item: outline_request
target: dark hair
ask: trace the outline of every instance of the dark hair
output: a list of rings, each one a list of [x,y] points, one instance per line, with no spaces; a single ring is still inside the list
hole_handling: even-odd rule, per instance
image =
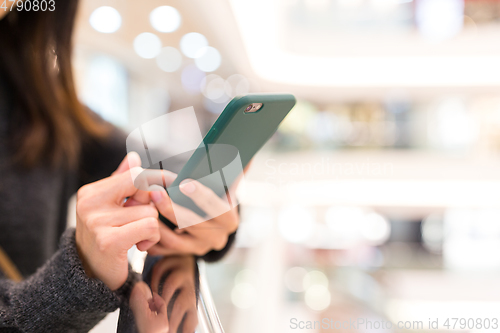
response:
[[[71,64],[73,27],[79,0],[57,1],[56,11],[20,11],[14,10],[0,21],[0,78],[7,85],[13,108],[9,122],[10,143],[14,150],[14,160],[27,167],[32,167],[41,163],[48,163],[54,166],[75,166],[78,161],[82,139],[86,137],[103,137],[107,131],[107,126],[93,118],[78,100],[75,89]]]

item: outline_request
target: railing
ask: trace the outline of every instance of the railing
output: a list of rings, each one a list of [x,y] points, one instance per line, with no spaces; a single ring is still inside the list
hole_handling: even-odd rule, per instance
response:
[[[201,260],[198,261],[199,277],[199,293],[198,316],[199,321],[197,333],[224,333],[224,330],[222,326],[211,294],[206,276],[205,262]]]

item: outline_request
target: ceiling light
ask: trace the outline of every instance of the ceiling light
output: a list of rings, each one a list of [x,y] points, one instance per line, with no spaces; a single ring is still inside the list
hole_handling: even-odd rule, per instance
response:
[[[176,48],[172,47],[164,47],[161,51],[156,58],[156,62],[161,69],[166,72],[174,72],[179,69],[182,64],[182,56],[180,52]]]
[[[307,274],[307,270],[306,270],[302,267],[293,267],[288,270],[285,274],[285,284],[290,291],[295,292],[302,292],[305,290],[303,285],[303,281],[305,277]]]
[[[201,33],[192,32],[185,35],[181,38],[180,45],[181,50],[184,55],[190,58],[195,58],[201,55],[200,50],[208,46],[208,42],[206,38]]]
[[[134,49],[139,56],[143,58],[150,59],[156,57],[161,51],[161,42],[159,38],[155,34],[146,32],[142,33],[135,38],[133,44]]]
[[[438,42],[453,37],[461,31],[463,26],[464,8],[464,0],[421,0],[416,3],[416,19],[418,28],[422,36],[428,40]]]
[[[149,18],[151,24],[157,31],[167,33],[176,31],[179,27],[181,23],[181,16],[178,11],[174,7],[168,6],[161,6],[154,9],[150,14]]]
[[[210,74],[204,79],[201,84],[201,89],[204,96],[212,100],[216,100],[222,97],[225,93],[225,80],[219,76],[214,74]]]
[[[199,51],[199,55],[196,57],[195,62],[196,66],[201,70],[205,72],[212,72],[218,69],[221,64],[221,56],[218,50],[214,48],[209,46],[204,48]]]
[[[109,6],[103,6],[94,10],[90,16],[89,21],[90,25],[97,31],[103,33],[111,33],[115,32],[120,28],[122,21],[121,16],[118,11],[114,8]]]
[[[225,87],[226,93],[229,96],[235,97],[234,96],[247,94],[250,90],[250,83],[248,79],[242,75],[238,74],[234,74],[227,78]]]
[[[340,56],[324,57],[288,52],[279,47],[281,39],[275,18],[280,15],[273,1],[265,0],[242,1],[230,0],[242,40],[245,46],[250,64],[255,74],[262,79],[291,86],[332,87],[389,87],[393,86],[404,87],[479,87],[500,85],[500,66],[498,66],[498,56],[485,54],[472,55],[422,56],[373,56],[367,55],[358,57]],[[445,19],[458,24],[456,12],[457,7],[453,7],[452,13],[440,12],[447,17],[453,15],[454,19]],[[249,17],[259,17],[259,24],[255,24]],[[349,0],[341,0],[340,3],[347,4]],[[439,2],[445,0],[427,0]]]
[[[329,291],[325,286],[321,285],[314,285],[307,289],[304,297],[306,305],[313,310],[317,311],[321,311],[325,309],[330,305],[331,301],[331,295]]]
[[[195,66],[191,64],[187,66],[182,70],[181,79],[184,88],[188,91],[192,93],[201,93],[201,84],[205,76],[205,72],[201,71]]]

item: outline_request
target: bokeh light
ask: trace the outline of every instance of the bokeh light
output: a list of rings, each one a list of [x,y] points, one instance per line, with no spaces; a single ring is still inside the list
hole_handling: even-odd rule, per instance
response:
[[[357,207],[341,207],[333,206],[328,209],[325,215],[325,219],[327,226],[331,229],[334,234],[338,234],[342,236],[345,240],[356,240],[358,237],[358,233],[359,227],[363,221],[364,217],[364,212],[361,208]]]
[[[257,290],[252,284],[248,283],[239,283],[234,286],[231,292],[231,300],[233,304],[237,307],[241,309],[247,309],[251,307],[256,303],[257,299]]]
[[[390,223],[384,216],[366,209],[355,207],[331,206],[327,211],[325,215],[325,220],[328,227],[332,234],[333,241],[337,248],[349,248],[359,244],[365,244],[375,246],[385,243],[389,238],[391,231]]]
[[[193,93],[199,93],[201,92],[200,88],[202,81],[205,77],[205,72],[199,70],[196,66],[191,64],[187,66],[182,70],[181,79],[182,84],[186,91]]]
[[[209,99],[213,100],[217,100],[225,95],[225,80],[219,76],[214,74],[210,74],[203,79],[201,83],[201,88],[203,95]]]
[[[90,16],[89,21],[90,25],[97,31],[103,33],[112,33],[117,31],[121,27],[122,19],[120,14],[115,8],[108,6],[103,6],[94,10]]]
[[[174,72],[178,70],[182,64],[182,56],[180,52],[176,48],[172,47],[164,47],[161,51],[156,58],[157,63],[160,69],[166,72]]]
[[[159,37],[152,33],[146,32],[140,34],[134,39],[133,46],[136,53],[141,57],[147,59],[151,59],[156,57],[161,52],[161,48],[162,44]]]
[[[235,277],[235,284],[245,283],[249,283],[252,284],[256,282],[258,278],[257,274],[252,270],[248,269],[242,269]]]
[[[431,116],[433,122],[429,134],[429,138],[434,145],[447,150],[456,151],[468,149],[478,136],[479,132],[478,127],[470,113],[464,101],[460,98],[451,97],[442,99],[436,106]]]
[[[452,37],[459,33],[463,27],[464,5],[464,0],[420,0],[416,2],[416,21],[420,32],[423,37],[431,41],[438,42]]]
[[[309,272],[304,276],[303,283],[303,288],[306,290],[315,285],[320,285],[328,289],[329,283],[327,276],[324,273],[320,271],[315,270],[310,272]]]
[[[269,208],[259,207],[260,208],[255,208],[242,211],[241,219],[245,221],[245,223],[241,223],[238,230],[237,247],[252,247],[256,246],[267,238],[272,232],[274,225],[274,211]],[[204,107],[212,107],[215,109],[206,109],[209,111],[216,114],[220,113],[226,104],[217,103],[205,98],[204,101]],[[206,104],[213,104],[209,106]]]
[[[242,95],[246,94],[250,92],[250,83],[248,79],[244,76],[239,74],[234,74],[227,78],[227,79],[225,83],[225,90],[227,95],[231,97],[234,97],[238,95]]]
[[[315,228],[315,220],[312,211],[303,207],[295,206],[283,208],[279,215],[278,225],[281,235],[288,241],[294,243],[302,243],[310,239],[314,232]]]
[[[181,23],[181,16],[177,10],[173,7],[169,6],[161,6],[154,9],[150,14],[149,18],[151,24],[157,31],[167,33],[176,31],[179,27]]]
[[[307,273],[307,270],[302,267],[293,267],[289,269],[288,269],[286,273],[285,274],[285,284],[288,289],[293,292],[302,292],[305,290],[304,285],[304,279]]]
[[[229,99],[225,99],[219,102],[218,100],[212,100],[204,97],[203,101],[203,105],[205,109],[211,113],[216,114],[220,114],[226,106]],[[257,228],[255,225],[251,229],[254,230]],[[263,237],[255,237],[260,239]]]
[[[423,244],[430,251],[434,253],[441,253],[443,244],[444,236],[444,232],[443,217],[439,214],[431,214],[422,221],[421,229]]]
[[[381,215],[373,212],[365,214],[361,227],[361,233],[364,238],[372,245],[379,245],[384,243],[389,238],[391,229],[389,221]]]
[[[221,56],[218,50],[213,47],[208,46],[199,50],[197,55],[195,59],[195,63],[197,67],[201,70],[205,72],[212,72],[216,70],[220,67],[221,63]]]
[[[331,295],[329,291],[325,286],[321,285],[314,285],[306,290],[305,297],[305,302],[308,307],[313,310],[317,311],[321,311],[325,309],[330,305],[331,301]]]
[[[199,33],[192,32],[185,35],[181,38],[180,45],[181,50],[183,54],[187,57],[191,58],[195,58],[201,55],[200,52],[202,49],[208,46],[208,42],[205,36]]]

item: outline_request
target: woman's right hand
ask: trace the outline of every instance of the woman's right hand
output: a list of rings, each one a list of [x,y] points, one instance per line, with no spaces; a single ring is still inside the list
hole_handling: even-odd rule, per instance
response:
[[[160,240],[158,212],[153,204],[147,204],[128,206],[125,202],[126,198],[139,195],[141,191],[134,186],[133,179],[143,171],[126,157],[116,172],[111,176],[102,180],[83,186],[77,193],[77,211],[76,242],[79,255],[88,276],[102,281],[112,290],[116,290],[124,284],[128,276],[128,268],[127,251],[136,243],[139,250],[146,251]]]

